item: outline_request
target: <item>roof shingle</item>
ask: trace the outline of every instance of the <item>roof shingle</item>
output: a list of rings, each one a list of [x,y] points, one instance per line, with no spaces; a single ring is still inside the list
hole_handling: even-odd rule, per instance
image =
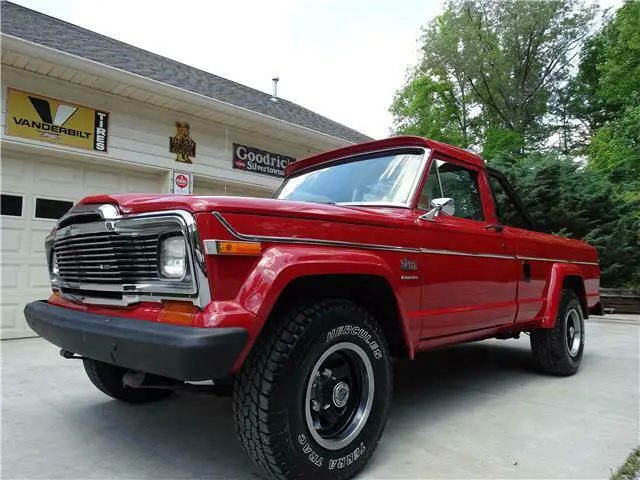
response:
[[[301,126],[351,142],[364,142],[372,139],[367,136],[294,103],[281,98],[276,102],[271,101],[271,95],[119,41],[7,1],[1,0],[1,28],[2,32],[25,40],[110,66],[240,107]]]

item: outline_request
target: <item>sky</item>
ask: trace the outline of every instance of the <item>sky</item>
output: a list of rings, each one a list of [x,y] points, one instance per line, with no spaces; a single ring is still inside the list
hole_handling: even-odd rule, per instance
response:
[[[271,92],[273,76],[279,76],[278,95],[375,138],[389,136],[392,121],[388,109],[395,91],[404,85],[407,68],[418,61],[420,28],[443,11],[444,0],[139,0],[11,0],[16,3],[262,91]],[[602,7],[618,6],[623,0],[600,0]]]

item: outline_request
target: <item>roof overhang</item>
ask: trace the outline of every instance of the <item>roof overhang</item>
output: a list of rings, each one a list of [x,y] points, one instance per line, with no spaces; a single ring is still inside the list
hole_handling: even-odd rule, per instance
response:
[[[292,143],[307,145],[317,150],[324,150],[342,147],[353,144],[352,142],[212,98],[81,57],[2,33],[0,37],[2,41],[2,64],[8,65],[108,93],[214,122]]]

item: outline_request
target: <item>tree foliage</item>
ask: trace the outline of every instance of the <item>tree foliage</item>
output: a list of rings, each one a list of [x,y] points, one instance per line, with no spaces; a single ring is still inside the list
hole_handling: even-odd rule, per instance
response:
[[[597,171],[579,166],[571,157],[554,152],[532,154],[517,159],[501,153],[489,160],[489,164],[504,172],[516,188],[540,231],[586,240],[597,248],[602,268],[601,280],[602,286],[638,285],[640,281],[640,216],[636,214],[640,209],[640,201],[622,201],[618,195],[617,186]]]
[[[587,240],[598,248],[602,269],[602,284],[606,286],[640,285],[640,1],[629,0],[613,14],[607,14],[596,33],[593,26],[598,17],[598,7],[585,0],[552,0],[541,2],[522,0],[450,0],[442,14],[425,26],[422,36],[422,58],[409,75],[406,84],[396,93],[391,108],[395,133],[421,135],[458,145],[479,147],[489,163],[503,170],[517,187],[539,228],[543,231]]]
[[[596,169],[609,177],[619,188],[626,199],[640,199],[640,1],[629,1],[623,5],[603,28],[586,46],[578,74],[573,82],[576,94],[573,100],[575,114],[587,122],[590,127],[590,143],[587,150],[590,168]]]
[[[391,110],[397,120],[397,128],[407,135],[417,135],[440,139],[445,142],[455,144],[467,144],[469,139],[465,135],[462,126],[463,118],[459,107],[456,102],[454,88],[452,84],[446,80],[437,81],[427,77],[418,77],[410,82],[404,89],[396,94]]]
[[[525,0],[505,0],[498,2],[486,0],[450,0],[444,13],[432,21],[423,31],[422,60],[410,77],[406,86],[397,94],[396,99],[405,97],[405,91],[414,88],[416,81],[434,81],[437,85],[445,81],[450,87],[450,101],[456,107],[457,125],[462,138],[482,143],[488,127],[492,127],[494,136],[498,128],[522,146],[539,141],[546,133],[543,119],[548,110],[551,94],[566,78],[570,62],[578,51],[578,47],[591,29],[596,7],[583,5],[582,0],[551,0],[543,2],[533,2]],[[407,126],[419,131],[420,121],[408,123],[393,103],[397,132],[404,132]],[[511,132],[518,134],[518,139]]]

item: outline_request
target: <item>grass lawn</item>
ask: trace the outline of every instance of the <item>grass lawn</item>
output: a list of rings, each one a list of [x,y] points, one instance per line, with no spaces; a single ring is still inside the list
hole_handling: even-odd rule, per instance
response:
[[[625,463],[615,472],[611,475],[611,480],[640,480],[640,447],[638,447],[630,454]]]

